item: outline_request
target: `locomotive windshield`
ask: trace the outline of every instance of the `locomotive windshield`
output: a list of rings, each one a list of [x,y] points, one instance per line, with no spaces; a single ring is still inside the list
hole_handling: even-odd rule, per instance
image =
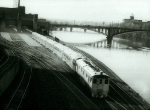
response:
[[[93,84],[102,84],[102,79],[100,79],[94,78],[93,80]]]
[[[96,84],[97,80],[95,77],[93,80],[93,84]]]
[[[101,78],[93,78],[93,84],[103,84],[101,83],[108,84],[109,82],[109,81],[108,77],[103,77]],[[103,83],[103,81],[104,81],[104,82]]]
[[[105,84],[108,84],[108,78],[105,79]]]

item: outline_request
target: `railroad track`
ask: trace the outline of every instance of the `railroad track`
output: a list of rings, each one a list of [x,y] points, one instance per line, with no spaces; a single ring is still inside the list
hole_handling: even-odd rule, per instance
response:
[[[111,100],[115,101],[115,102],[117,106],[116,107],[114,107],[114,105],[109,103],[108,101],[105,100],[107,103],[105,103],[103,99],[95,99],[94,97],[93,100],[96,100],[94,102],[97,103],[98,106],[99,106],[100,109],[104,110],[104,109],[110,109],[110,107],[108,105],[110,105],[111,107],[115,108],[115,110],[118,110],[117,108],[119,108],[118,106],[122,106],[120,108],[127,110],[127,108],[125,107],[126,106],[119,103],[115,99],[111,97]],[[67,65],[65,66],[65,68],[62,69],[66,70],[69,73],[69,71],[66,69],[67,68]],[[64,65],[64,64],[60,64],[59,68],[62,65]],[[128,103],[125,99],[123,99],[125,102]],[[119,93],[120,97],[122,96]],[[131,106],[131,108],[134,108]],[[64,67],[64,66],[63,66]],[[71,69],[71,68],[70,68]],[[116,91],[117,92],[117,91]],[[105,107],[105,108],[104,108]]]
[[[78,100],[82,101],[83,104],[86,105],[87,107],[89,107],[90,110],[90,107],[94,108],[94,106],[93,106],[94,104],[91,105],[91,104],[87,103],[90,100],[88,99],[88,101],[87,101],[87,98],[83,100],[83,99],[81,99],[79,98],[79,94],[77,96],[76,93],[78,90],[76,90],[77,88],[74,89],[74,90],[71,90],[73,92],[73,94],[75,94],[77,98],[78,97]],[[57,70],[53,67],[50,68],[47,66],[47,69],[50,69],[52,73],[56,75],[56,72],[54,72],[54,70]],[[64,83],[65,85],[70,86],[68,88],[70,89],[70,88],[72,88],[74,85],[72,85],[70,82],[66,82]],[[62,82],[64,82],[64,80],[66,80],[66,78],[65,79],[62,79],[62,78],[60,79],[60,77],[58,77],[60,81],[61,80]],[[55,92],[53,92],[53,95],[54,93],[56,94],[55,96],[55,98],[56,96],[59,97],[57,96],[58,94],[56,94],[56,93],[59,93],[55,91]],[[34,58],[39,59],[37,56],[35,56],[33,54]],[[82,94],[83,96],[81,96],[81,94],[80,94],[80,97],[83,97],[84,96],[84,94]],[[53,83],[50,84],[57,84],[53,82]],[[58,107],[60,106],[62,108],[60,105],[58,105]],[[31,55],[30,53],[27,53]],[[36,85],[39,85],[39,84],[36,84]],[[39,60],[37,60],[38,62]],[[38,97],[40,96],[38,95]],[[91,101],[90,103],[92,103]],[[44,64],[43,64],[44,67]],[[46,64],[49,65],[49,64]],[[76,92],[73,91],[76,91]],[[59,104],[61,104],[59,103]],[[63,106],[65,106],[63,105]],[[42,63],[41,63],[42,64]],[[53,70],[53,71],[52,70]],[[51,80],[52,80],[52,79]],[[56,80],[57,81],[57,80]],[[68,80],[69,81],[69,80]],[[56,90],[56,89],[55,89]],[[55,93],[56,92],[56,93]],[[40,102],[39,102],[40,103]],[[58,103],[57,103],[58,104]],[[79,107],[80,107],[80,106]],[[97,109],[98,109],[98,108]]]
[[[30,71],[28,70],[26,70],[26,71],[23,75],[22,79],[21,80],[19,83],[18,87],[13,91],[13,95],[12,93],[10,97],[9,97],[10,99],[7,99],[6,103],[5,104],[2,109],[6,110],[10,109],[14,109],[17,110],[21,108],[19,108],[21,104],[21,103],[25,96],[26,91],[29,85],[31,77],[31,74],[29,74],[30,72],[31,70],[32,72],[32,67]],[[8,56],[8,57],[13,56],[13,58],[14,58],[12,62],[10,62],[10,63],[5,69],[4,68],[2,72],[6,71],[8,68],[9,67],[15,62],[15,57],[16,55],[12,50],[8,49],[10,50],[5,50]],[[15,49],[18,49],[16,45],[16,48],[15,45],[10,45],[13,43],[9,43],[6,41],[8,40],[4,40],[8,43],[7,44],[4,44],[9,47],[10,46],[13,50],[15,46]],[[28,60],[27,58],[26,62]],[[29,60],[28,62],[30,63]],[[14,66],[16,66],[15,64]],[[7,101],[9,100],[9,102]]]
[[[5,56],[4,53],[2,55],[0,55],[0,62],[3,61],[4,58]],[[4,51],[0,49],[1,51]],[[0,54],[1,54],[1,53]],[[0,63],[1,64],[1,63]]]
[[[72,87],[74,85],[70,84],[70,82],[67,81],[67,82],[64,82],[64,85],[67,85],[68,88],[69,88],[69,90],[77,97],[78,101],[80,100],[80,103],[82,102],[82,104],[81,105],[83,104],[86,105],[85,108],[87,109],[87,108],[90,109],[90,107],[99,109],[92,102],[90,102],[90,100],[84,96],[84,94],[81,93],[79,90],[76,88],[75,87]],[[26,54],[29,54],[35,57],[34,58],[36,58],[37,56],[35,56],[32,53],[26,53]],[[61,104],[61,101],[60,100],[57,101],[59,102],[59,105]],[[61,80],[63,82],[63,80],[66,80],[66,78],[63,79],[63,80]],[[54,94],[55,92],[58,93],[58,92],[55,91],[55,92],[53,92]],[[54,70],[53,70],[53,74],[54,74]],[[60,78],[60,77],[57,77],[57,78]],[[72,89],[74,89],[73,91]],[[74,91],[76,91],[75,93]],[[81,99],[81,97],[83,98]],[[88,103],[89,101],[90,103]],[[80,106],[78,106],[80,108]],[[69,83],[67,84],[67,83]],[[78,92],[76,93],[76,92]],[[56,97],[56,95],[55,96]],[[19,48],[19,47],[18,47]],[[21,50],[20,51],[21,51]],[[35,53],[34,53],[35,54]],[[51,68],[52,69],[52,68]],[[62,79],[62,78],[61,78]],[[59,79],[60,80],[60,79]],[[51,83],[52,84],[52,83]],[[78,94],[77,93],[78,93]],[[58,104],[58,103],[57,103]],[[75,106],[74,107],[75,107]],[[76,108],[77,108],[77,107]]]
[[[127,104],[128,106],[129,104],[130,109],[135,110],[139,109],[144,110],[146,110],[141,106],[142,104],[137,101],[124,90],[123,88],[113,81],[113,77],[110,81],[110,87],[114,89],[115,91],[115,93],[117,93]],[[70,46],[69,47],[85,56],[92,59],[89,59],[100,68],[103,68],[98,64],[97,59],[96,59],[92,56],[74,47]],[[121,105],[111,97],[112,100],[114,100],[114,102],[118,103],[118,105],[122,106],[122,109],[127,109],[127,108],[123,106],[125,105]],[[106,69],[111,70],[105,65],[104,64],[105,68],[108,68]],[[111,105],[109,106],[112,106],[112,110],[113,109],[113,106]],[[105,69],[104,72],[106,73],[109,71],[105,72]],[[115,89],[113,88],[115,85]],[[115,90],[116,88],[118,90]],[[118,109],[116,108],[114,108],[114,109]],[[123,96],[122,94],[123,92]],[[110,96],[109,97],[110,99]],[[136,105],[138,106],[135,106]]]
[[[55,77],[54,74],[53,74],[50,72],[49,71],[42,62],[37,59],[35,59],[36,63],[40,65],[42,68],[42,70],[41,71],[37,71],[36,74],[35,76],[34,74],[35,84],[36,86],[38,91],[37,91],[39,99],[43,99],[41,98],[45,97],[44,100],[39,100],[39,109],[69,109],[69,106],[66,104],[68,104],[67,99],[66,101],[62,95],[62,91],[60,89],[60,84],[59,86],[58,81]],[[38,75],[39,74],[41,78],[40,80],[38,77]],[[44,75],[40,75],[43,74],[44,73]],[[37,78],[35,78],[36,76]]]
[[[30,82],[32,70],[32,66],[30,69],[26,69],[24,72],[22,77],[17,87],[14,91],[12,95],[11,93],[11,98],[10,98],[8,103],[4,105],[4,108],[2,109],[7,110],[13,109],[16,110],[20,109],[20,106],[24,98],[28,87]]]
[[[0,62],[2,62],[4,60],[5,55],[1,55],[0,58]],[[2,63],[2,64],[3,64],[4,63]],[[1,64],[1,63],[0,63],[0,64]]]
[[[109,95],[109,100],[112,100],[118,104],[121,108],[126,110],[127,108],[122,105],[116,101],[111,97]],[[117,110],[117,106],[116,108],[113,104],[110,104],[110,103],[107,98],[106,102],[110,105],[112,109]],[[130,108],[133,108],[131,109],[135,110],[133,109],[137,107],[132,107],[129,103]],[[143,110],[145,109],[139,105],[139,107]],[[35,52],[35,51],[38,52],[36,49],[32,51]],[[46,55],[44,57],[50,58]],[[122,98],[126,103],[128,102]],[[23,47],[28,48],[30,46],[26,47],[25,46]],[[92,61],[95,63],[97,61]],[[123,97],[121,95],[118,96]],[[134,102],[136,101],[132,99]],[[139,102],[135,103],[138,104],[138,103]],[[18,44],[21,45],[23,44]],[[117,91],[116,93],[118,94]],[[103,109],[102,107],[101,109]],[[84,52],[84,54],[85,54],[85,53]],[[33,54],[33,56],[34,56],[34,55]],[[119,87],[119,86],[118,85],[118,87]],[[126,93],[126,92],[125,91],[125,93]]]
[[[8,62],[10,58],[9,59],[9,55],[3,55],[3,57],[1,57],[1,61],[4,59],[3,63],[0,65],[0,69],[1,68]],[[6,51],[6,54],[8,54],[8,51]]]
[[[53,73],[53,75],[57,76],[58,79],[62,81],[60,82],[63,82],[66,87],[67,85],[67,87],[69,90],[70,91],[78,98],[78,101],[79,99],[81,103],[85,105],[86,109],[91,109],[92,106],[92,110],[94,107],[94,109],[98,109],[98,107],[93,103],[79,90],[66,78],[61,74],[61,76],[56,75],[56,70],[54,67],[49,67],[50,65],[46,63],[47,64],[43,63],[43,61],[41,59],[36,56],[32,55],[34,56],[34,59],[35,57],[37,61],[44,66],[45,65],[49,65],[44,67],[51,70],[51,73]],[[79,108],[78,109],[81,109],[80,106],[78,106]],[[55,90],[54,94],[55,92],[57,93],[59,92],[57,92]],[[56,83],[52,83],[50,84],[54,84]],[[58,70],[57,72],[60,73]],[[30,54],[32,53],[27,53]],[[81,98],[82,96],[82,100]],[[77,106],[75,107],[77,108]],[[38,96],[39,98],[39,95]]]
[[[116,83],[112,80],[111,81],[111,86],[115,87],[116,85],[116,91],[119,91],[117,92],[121,91],[122,95],[126,98],[126,101],[131,103],[132,105],[132,109],[135,110],[139,109],[140,107],[141,110],[145,110],[142,106],[142,104],[138,102],[133,98],[131,97],[133,96],[129,96],[129,94],[122,88]],[[138,107],[136,106],[133,105],[138,105]],[[131,108],[131,105],[130,106]]]
[[[43,63],[48,66],[46,67],[51,70],[53,71],[51,72],[66,86],[69,90],[70,91],[76,96],[76,97],[86,108],[87,109],[100,109],[88,98],[74,85],[64,76],[61,72],[57,71],[58,70],[53,67],[50,66],[48,62],[44,61]],[[56,70],[53,70],[51,68],[55,69]],[[80,109],[79,107],[78,109]]]
[[[72,74],[78,74],[74,72],[76,71],[74,71],[65,63],[58,63],[57,61],[54,63],[57,63],[59,68],[56,70],[61,71],[63,71],[63,73],[66,72],[67,74],[71,74],[69,75],[63,74],[59,72],[59,74],[61,74],[67,78],[74,86],[77,85],[81,84],[80,85],[82,84],[78,81],[78,83],[76,79],[76,82],[72,80],[72,78],[75,79],[73,78],[77,79],[77,77],[74,77],[76,76]],[[94,102],[94,104],[100,109],[104,110],[104,109],[103,105],[107,106],[109,105],[107,104],[102,104],[104,105],[101,104],[105,102],[101,101],[101,103],[99,103],[96,105],[95,103],[97,103],[97,100],[93,101],[91,102],[93,103]],[[81,91],[83,92],[85,91],[82,91],[80,87],[76,87]],[[84,94],[86,97],[90,97],[86,93],[86,95]],[[93,100],[96,98],[92,98],[92,101]],[[63,69],[59,70],[61,66],[61,68]],[[48,61],[44,61],[47,62],[48,65]],[[91,98],[92,97],[88,98],[91,99]],[[110,109],[110,107],[107,108]]]
[[[13,58],[10,58],[9,54],[15,54],[13,53],[15,52],[6,50],[7,55],[8,55],[7,59],[0,67],[0,74],[1,76],[4,72],[5,71],[9,69],[7,68],[11,68],[10,67],[14,65],[12,64],[14,64],[16,59],[14,55]]]
[[[67,65],[63,63],[61,63],[59,67],[63,68],[63,70],[64,70],[69,73],[70,69],[72,72],[73,70],[71,70],[71,68]],[[100,109],[104,109],[103,106],[101,105],[101,103],[98,104]],[[109,105],[107,103],[105,104],[107,106]],[[69,67],[69,71],[67,69],[68,69],[68,67]],[[62,64],[63,66],[61,66]],[[110,107],[108,107],[110,109]],[[55,62],[56,63],[57,61]],[[60,68],[57,68],[60,69]],[[50,51],[50,50],[48,49]],[[43,45],[44,46],[44,45]],[[61,59],[60,60],[61,60]],[[65,65],[65,66],[64,65]],[[64,66],[64,67],[63,66]],[[66,68],[67,68],[67,69]],[[55,70],[56,70],[56,69]],[[96,102],[96,101],[95,101]],[[98,108],[98,107],[97,108]]]

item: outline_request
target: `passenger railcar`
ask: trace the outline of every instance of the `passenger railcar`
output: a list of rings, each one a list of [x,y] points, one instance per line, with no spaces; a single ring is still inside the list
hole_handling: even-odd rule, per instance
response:
[[[65,50],[65,46],[63,46],[63,45],[59,43],[55,43],[54,45],[53,43],[53,53],[55,53],[61,58],[62,58],[63,52],[64,48]]]
[[[47,39],[45,46],[45,47],[51,49],[49,50],[53,51],[53,47],[55,43],[56,44],[58,43],[50,39]]]
[[[75,71],[76,71],[76,60],[80,58],[82,58],[84,57],[80,54],[67,47],[65,47],[67,48],[63,50],[63,54],[62,59],[64,61]]]

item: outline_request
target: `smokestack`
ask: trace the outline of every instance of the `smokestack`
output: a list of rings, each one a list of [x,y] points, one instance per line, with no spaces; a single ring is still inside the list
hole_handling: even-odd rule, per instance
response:
[[[18,0],[18,7],[20,7],[20,0]]]

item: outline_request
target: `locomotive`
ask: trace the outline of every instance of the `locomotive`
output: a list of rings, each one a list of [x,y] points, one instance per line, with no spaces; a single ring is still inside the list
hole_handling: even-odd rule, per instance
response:
[[[107,97],[107,95],[109,91],[109,76],[105,73],[99,68],[95,65],[89,59],[85,57],[81,54],[73,50],[68,47],[63,45],[48,38],[35,32],[32,32],[32,38],[41,44],[46,48],[50,49],[53,53],[57,54],[61,59],[67,63],[70,68],[74,70],[80,78],[80,80],[84,86],[85,85],[90,90],[92,97],[98,97],[102,98],[103,97]]]

